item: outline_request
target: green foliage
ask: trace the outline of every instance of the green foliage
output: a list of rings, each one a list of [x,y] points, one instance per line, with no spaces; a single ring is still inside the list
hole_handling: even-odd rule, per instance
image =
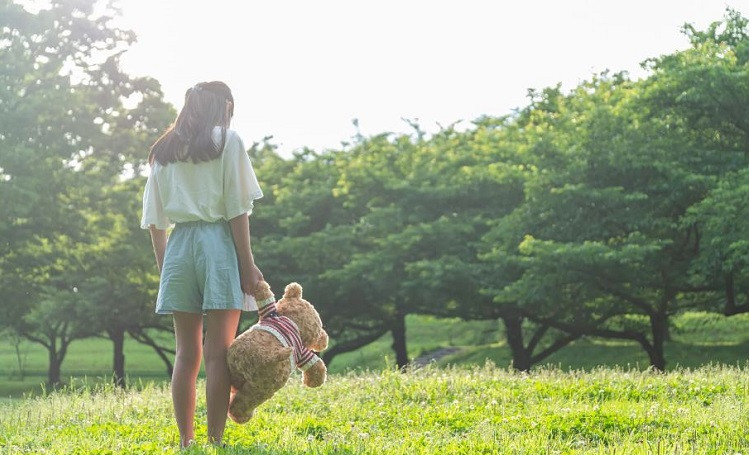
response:
[[[123,233],[131,219],[138,219],[134,205],[140,187],[120,180],[126,172],[137,173],[141,169],[147,146],[174,111],[163,102],[159,84],[150,78],[131,78],[119,69],[118,61],[122,51],[134,41],[134,33],[111,26],[116,11],[111,5],[93,1],[56,1],[37,13],[31,13],[15,2],[0,3],[0,14],[6,21],[0,33],[2,48],[0,82],[0,191],[4,195],[0,211],[0,286],[3,290],[0,307],[6,316],[1,321],[30,340],[44,345],[50,352],[49,383],[60,382],[59,369],[71,341],[100,333],[109,323],[101,316],[118,315],[134,318],[133,307],[143,307],[149,300],[124,278],[134,276],[137,269],[123,273],[129,267],[141,268],[147,249],[140,247],[143,237],[134,242]],[[119,301],[104,288],[119,285]],[[135,245],[136,254],[127,254],[128,244]],[[129,308],[123,308],[123,301],[130,302]]]

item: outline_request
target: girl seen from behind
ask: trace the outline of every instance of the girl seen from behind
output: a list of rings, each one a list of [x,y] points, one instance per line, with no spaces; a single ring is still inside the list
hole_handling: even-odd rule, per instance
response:
[[[221,443],[226,422],[230,391],[226,352],[235,335],[241,311],[251,310],[245,298],[262,278],[262,273],[255,264],[251,249],[249,220],[254,200],[263,196],[241,138],[229,127],[235,105],[231,90],[221,81],[199,83],[186,92],[184,105],[176,120],[152,146],[149,157],[151,168],[143,196],[142,228],[149,229],[160,275],[156,313],[173,315],[176,351],[171,387],[175,416],[180,435],[180,447],[193,443],[197,377],[202,356],[205,360],[208,439],[214,444]],[[175,226],[167,240],[167,228]]]

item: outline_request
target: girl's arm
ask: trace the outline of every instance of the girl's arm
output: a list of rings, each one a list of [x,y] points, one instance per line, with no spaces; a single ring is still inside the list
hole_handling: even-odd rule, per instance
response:
[[[262,280],[263,276],[261,272],[255,264],[251,249],[249,217],[246,213],[233,218],[229,222],[230,226],[239,264],[241,286],[244,293],[251,294],[258,282]]]
[[[166,230],[156,228],[152,223],[149,227],[150,233],[153,247],[159,272],[160,274],[162,269],[165,251],[167,240]]]

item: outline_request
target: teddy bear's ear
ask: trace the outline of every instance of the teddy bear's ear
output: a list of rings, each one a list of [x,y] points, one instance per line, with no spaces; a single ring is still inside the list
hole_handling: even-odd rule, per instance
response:
[[[284,293],[284,298],[301,299],[302,295],[302,287],[298,283],[292,282],[286,286]]]

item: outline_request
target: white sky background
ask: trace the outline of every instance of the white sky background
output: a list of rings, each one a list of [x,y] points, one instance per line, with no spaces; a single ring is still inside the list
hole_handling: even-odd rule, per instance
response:
[[[285,156],[305,145],[314,149],[337,148],[356,133],[351,119],[357,118],[363,135],[412,131],[401,118],[416,119],[429,132],[463,119],[463,125],[482,115],[500,116],[526,104],[527,88],[541,88],[561,82],[566,90],[604,69],[629,71],[635,78],[643,75],[639,62],[689,46],[679,29],[687,21],[701,28],[723,18],[727,5],[749,15],[749,0],[631,0],[627,2],[606,0],[445,1],[409,0],[230,1],[122,0],[123,26],[136,32],[139,41],[124,55],[123,68],[132,75],[149,75],[161,81],[167,100],[181,109],[185,89],[200,81],[223,80],[233,89],[236,105],[233,126],[249,144],[271,134]]]

